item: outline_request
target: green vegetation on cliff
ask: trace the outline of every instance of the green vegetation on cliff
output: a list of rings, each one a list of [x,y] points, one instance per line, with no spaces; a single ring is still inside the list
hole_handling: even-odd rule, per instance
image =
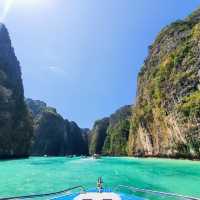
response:
[[[106,139],[104,143],[103,152],[103,154],[110,155],[127,155],[127,143],[129,136],[130,123],[130,119],[132,112],[132,107],[130,106],[125,106],[120,109],[116,111],[117,112],[110,116],[110,121],[109,126],[107,130],[107,135]]]
[[[29,152],[32,135],[32,122],[26,107],[24,100],[24,94],[22,81],[21,76],[21,71],[20,67],[19,62],[16,57],[13,49],[11,43],[7,29],[4,25],[0,24],[0,158],[20,158],[29,156]]]
[[[96,121],[90,134],[90,146],[89,150],[90,154],[96,154],[94,153],[100,154],[102,153],[102,149],[107,135],[107,131],[109,124],[109,118],[104,118],[104,119]]]
[[[40,156],[46,155],[51,156],[79,155],[88,155],[88,129],[82,129],[74,122],[69,122],[68,120],[64,120],[63,117],[58,114],[55,108],[47,107],[46,103],[37,100],[27,99],[26,102],[30,112],[32,114],[34,121],[34,136],[31,151],[31,155]]]
[[[97,154],[112,155],[127,155],[127,143],[129,136],[130,123],[130,119],[132,112],[132,107],[130,106],[124,106],[118,110],[108,118],[105,118],[96,122],[95,123],[93,128],[91,132],[90,149],[90,154],[99,153]]]
[[[185,157],[194,157],[196,158],[200,156],[200,137],[199,133],[200,111],[200,84],[199,62],[200,46],[200,10],[198,10],[184,21],[178,21],[163,29],[151,47],[148,56],[138,78],[138,94],[131,122],[131,131],[128,144],[129,155],[162,156]]]

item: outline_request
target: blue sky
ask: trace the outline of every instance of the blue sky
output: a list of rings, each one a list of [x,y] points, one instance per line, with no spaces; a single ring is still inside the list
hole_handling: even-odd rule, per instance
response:
[[[65,118],[76,121],[82,127],[91,127],[94,121],[103,117],[108,116],[121,106],[133,103],[135,98],[137,81],[137,75],[147,54],[149,45],[151,45],[159,31],[168,24],[178,19],[183,19],[200,5],[200,0],[14,0],[11,6],[12,0],[0,0],[0,13],[4,13],[3,20],[9,30],[14,48],[22,67],[23,79],[26,97],[43,100],[51,106],[55,107],[60,114]]]

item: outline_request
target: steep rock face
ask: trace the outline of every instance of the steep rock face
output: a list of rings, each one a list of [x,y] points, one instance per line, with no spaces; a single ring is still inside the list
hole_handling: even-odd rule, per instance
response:
[[[81,134],[83,139],[84,145],[84,151],[85,153],[83,154],[88,155],[89,155],[89,136],[91,131],[89,131],[91,130],[87,128],[83,128],[82,130],[81,128]]]
[[[44,109],[46,109],[47,105],[47,104],[39,100],[33,100],[28,98],[27,100],[26,98],[26,103],[29,109],[29,110],[33,117],[35,117],[40,114],[41,114]]]
[[[94,154],[95,153],[100,154],[102,153],[102,149],[107,135],[107,131],[109,124],[109,118],[106,118],[99,120],[95,122],[93,129],[91,130],[90,141],[90,148],[89,150],[90,154]]]
[[[37,156],[41,156],[45,155],[52,156],[77,155],[87,155],[88,153],[87,129],[82,129],[74,122],[69,122],[68,120],[64,120],[57,112],[55,108],[49,107],[44,102],[37,100],[27,99],[26,102],[31,113],[34,119],[34,136],[31,154]]]
[[[127,155],[127,144],[129,136],[130,124],[130,119],[132,115],[132,106],[127,105],[123,107],[118,110],[108,118],[105,118],[101,120],[96,121],[92,130],[91,130],[89,138],[90,154],[99,153],[97,154],[112,155]]]
[[[29,154],[30,143],[32,135],[32,126],[30,118],[24,100],[24,95],[23,86],[22,82],[21,75],[20,65],[15,55],[14,50],[11,45],[11,43],[7,29],[4,25],[0,24],[0,158],[16,158],[27,157]]]
[[[91,131],[89,130],[91,129],[86,128],[85,129],[81,129],[83,139],[86,145],[88,148],[89,146],[89,136]],[[88,152],[89,154],[89,149],[87,148]]]
[[[35,121],[34,136],[34,141],[32,149],[32,154],[37,156],[44,155],[55,156],[64,155],[64,134],[65,128],[64,119],[58,114],[54,111],[49,109],[46,109],[42,111],[41,115],[38,116]]]
[[[163,156],[195,158],[200,158],[200,70],[200,11],[199,9],[185,20],[173,23],[162,30],[149,50],[149,55],[146,59],[138,78],[138,84],[137,99],[132,118],[130,136],[129,134],[128,151],[129,155],[154,156]]]
[[[113,114],[110,116],[108,129],[107,130],[107,134],[103,149],[103,154],[110,155],[127,155],[127,144],[129,136],[130,124],[130,120],[132,113],[132,106],[124,106],[118,110]]]
[[[70,122],[67,120],[65,120],[65,150],[66,154],[71,155],[88,155],[88,148],[87,135],[85,135],[85,130],[80,128],[79,127],[75,122]]]

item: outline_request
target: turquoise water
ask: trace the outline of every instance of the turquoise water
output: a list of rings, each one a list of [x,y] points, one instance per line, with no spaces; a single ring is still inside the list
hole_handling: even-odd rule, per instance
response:
[[[107,187],[113,187],[120,184],[125,185],[130,185],[143,188],[152,189],[169,192],[172,192],[200,197],[200,162],[194,161],[177,160],[157,159],[118,158],[110,158],[106,157],[98,160],[94,160],[90,158],[76,158],[54,157],[52,158],[33,158],[21,160],[4,161],[0,161],[0,197],[29,194],[34,193],[44,193],[57,191],[78,185],[82,185],[88,188],[92,188],[96,186],[96,181],[99,176],[102,176]]]

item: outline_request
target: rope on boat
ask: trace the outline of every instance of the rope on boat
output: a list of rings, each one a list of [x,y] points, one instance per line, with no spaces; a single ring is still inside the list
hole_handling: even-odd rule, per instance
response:
[[[174,197],[176,198],[188,200],[200,200],[200,198],[188,196],[181,195],[173,193],[162,192],[146,189],[142,189],[131,186],[128,186],[120,185],[115,188],[116,190],[120,187],[122,187],[127,188],[135,192],[148,193],[149,193],[162,196]]]
[[[12,200],[16,199],[14,200],[21,199],[29,199],[39,197],[51,196],[60,194],[68,192],[72,190],[78,189],[79,188],[83,191],[85,191],[85,188],[82,186],[78,186],[70,188],[69,188],[62,191],[55,192],[51,193],[41,194],[36,194],[24,196],[8,197],[4,198],[0,198],[0,200]]]

